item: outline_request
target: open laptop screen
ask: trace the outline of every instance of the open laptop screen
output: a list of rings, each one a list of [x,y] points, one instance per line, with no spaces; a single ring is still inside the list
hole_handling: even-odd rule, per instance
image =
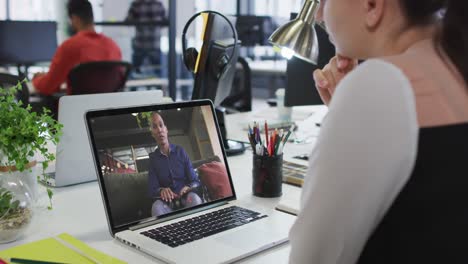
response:
[[[235,199],[235,194],[211,102],[207,100],[189,102],[95,111],[88,112],[86,118],[101,188],[105,203],[108,219],[114,234],[117,229],[124,229],[129,226],[144,221],[167,216],[183,211],[201,207],[223,200]]]

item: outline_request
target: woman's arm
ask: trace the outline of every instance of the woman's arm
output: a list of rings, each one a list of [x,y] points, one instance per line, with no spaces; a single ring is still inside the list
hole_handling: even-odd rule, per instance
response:
[[[290,262],[295,263],[331,264],[336,263],[355,263],[368,238],[407,180],[411,172],[416,155],[418,130],[414,98],[409,81],[395,66],[382,61],[370,60],[360,66],[341,81],[330,105],[328,115],[322,126],[320,136],[310,158],[309,170],[303,187],[301,211],[290,233],[291,249]]]

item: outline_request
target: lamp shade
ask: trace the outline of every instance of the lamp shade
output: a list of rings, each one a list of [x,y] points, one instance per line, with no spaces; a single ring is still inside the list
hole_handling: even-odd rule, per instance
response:
[[[314,30],[315,15],[320,4],[320,0],[306,0],[298,17],[280,27],[269,37],[269,41],[274,46],[280,48],[282,53],[289,53],[299,58],[314,64],[317,64],[319,47],[318,46],[318,41],[315,29]]]

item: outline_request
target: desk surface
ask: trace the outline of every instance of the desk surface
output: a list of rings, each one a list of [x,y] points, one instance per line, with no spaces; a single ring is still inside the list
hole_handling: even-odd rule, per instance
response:
[[[41,194],[38,207],[35,211],[35,218],[26,236],[16,242],[0,245],[1,250],[17,245],[41,239],[66,232],[85,242],[95,248],[130,263],[160,263],[157,259],[141,253],[114,240],[110,235],[99,188],[97,181],[73,186],[54,189],[54,209],[49,212],[46,208],[47,200],[44,188],[39,185]],[[236,190],[239,199],[245,200],[272,208],[279,202],[280,198],[259,198],[251,195],[251,184],[252,154],[247,150],[245,154],[227,158]],[[278,247],[257,254],[244,260],[243,263],[287,263],[290,248],[289,244],[284,244]],[[296,195],[302,189],[289,185],[283,184],[283,196]],[[239,122],[246,117],[244,113],[228,116],[228,122]],[[320,108],[312,108],[317,119]],[[306,144],[310,148],[314,146],[310,144]]]
[[[308,154],[311,152],[316,140],[317,135],[319,134],[320,128],[315,124],[320,123],[327,111],[327,107],[323,105],[316,105],[314,106],[303,106],[293,107],[292,114],[292,121],[294,121],[298,128],[295,132],[291,134],[289,141],[294,141],[294,143],[287,144],[284,149],[284,159],[297,163],[305,165],[309,165],[307,161],[300,160],[292,157],[299,155]],[[277,119],[278,113],[276,107],[267,107],[267,108],[254,112],[247,112],[230,115],[226,115],[226,123],[227,137],[230,139],[248,143],[247,134],[247,128],[249,123],[251,124],[256,121],[263,125],[266,119],[268,123],[279,122]]]

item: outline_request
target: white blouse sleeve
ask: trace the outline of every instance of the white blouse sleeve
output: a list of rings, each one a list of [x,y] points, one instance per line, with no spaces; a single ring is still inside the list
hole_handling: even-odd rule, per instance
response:
[[[398,68],[391,64],[380,60],[368,60],[342,80],[337,88],[322,127],[316,146],[312,152],[301,199],[301,211],[290,232],[291,250],[290,263],[332,264],[337,263],[344,264],[356,262],[368,238],[408,179],[412,171],[416,157],[418,134],[418,128],[414,96],[409,81]]]

